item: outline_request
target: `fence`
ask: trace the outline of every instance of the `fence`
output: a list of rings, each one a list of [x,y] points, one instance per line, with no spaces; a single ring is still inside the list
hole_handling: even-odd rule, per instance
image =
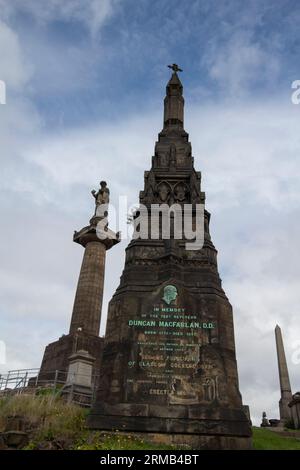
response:
[[[5,374],[0,374],[0,397],[24,393],[29,394],[29,393],[37,395],[47,393],[52,393],[53,395],[62,396],[68,400],[81,406],[90,407],[94,401],[98,380],[98,375],[87,376],[83,374],[73,373],[71,375],[64,371],[55,370],[40,374],[40,369],[27,369],[13,370],[9,371]]]

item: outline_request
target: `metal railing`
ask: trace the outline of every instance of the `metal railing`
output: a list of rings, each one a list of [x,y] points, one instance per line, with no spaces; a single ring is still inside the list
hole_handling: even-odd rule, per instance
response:
[[[30,379],[38,377],[39,372],[39,368],[33,369],[27,369],[11,370],[4,374],[0,374],[0,391],[11,389],[16,389],[23,388],[27,386]]]
[[[51,393],[54,395],[65,397],[69,402],[75,403],[81,406],[91,406],[94,401],[98,380],[98,376],[93,374],[92,376],[83,374],[73,373],[71,374],[65,371],[54,370],[40,373],[40,369],[22,369],[9,371],[5,374],[0,374],[0,397],[24,393],[29,393],[37,395],[45,393]]]

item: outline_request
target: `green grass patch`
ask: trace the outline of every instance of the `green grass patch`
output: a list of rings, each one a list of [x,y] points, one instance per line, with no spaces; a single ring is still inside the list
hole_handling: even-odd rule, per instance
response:
[[[259,428],[253,427],[253,448],[256,450],[300,450],[300,432],[299,434],[299,438],[289,437],[282,436],[273,431],[263,428]]]
[[[66,403],[63,399],[53,395],[46,394],[38,396],[30,395],[17,395],[0,400],[0,432],[4,430],[9,416],[22,416],[26,423],[26,428],[30,430],[40,439],[47,438],[59,438],[63,436],[67,438],[73,438],[85,428],[85,423],[87,410],[79,407],[75,405]]]

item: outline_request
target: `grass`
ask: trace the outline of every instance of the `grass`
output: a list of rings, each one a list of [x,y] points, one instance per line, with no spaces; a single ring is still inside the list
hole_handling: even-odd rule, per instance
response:
[[[88,411],[76,405],[67,403],[57,396],[45,393],[38,396],[30,395],[18,395],[0,399],[0,433],[4,430],[9,416],[22,416],[26,422],[26,427],[30,432],[30,441],[26,449],[59,448],[81,450],[173,450],[180,447],[148,443],[140,437],[116,431],[112,432],[90,431],[86,426],[86,418]],[[253,427],[253,447],[257,450],[300,450],[300,430],[299,439],[294,437],[284,437],[268,429]]]
[[[69,439],[74,439],[79,433],[85,429],[86,410],[75,405],[67,403],[60,398],[48,394],[39,396],[29,395],[16,395],[12,397],[8,397],[0,400],[0,432],[4,430],[9,416],[22,416],[26,423],[26,428],[32,431],[30,433],[40,439],[51,439],[63,437]]]
[[[179,447],[155,444],[143,440],[143,439],[135,437],[129,434],[121,433],[117,431],[113,433],[109,432],[88,432],[87,435],[75,443],[73,449],[78,450],[171,450],[178,449]]]
[[[253,448],[256,450],[300,450],[300,431],[299,434],[299,438],[289,437],[285,437],[281,436],[275,432],[267,429],[253,427]]]
[[[22,416],[26,422],[26,428],[30,430],[30,441],[24,450],[45,449],[53,449],[57,448],[81,450],[175,450],[175,446],[169,446],[156,444],[152,444],[134,436],[116,431],[114,432],[97,432],[88,430],[86,426],[86,419],[88,411],[76,405],[67,403],[56,395],[42,394],[38,396],[24,394],[0,399],[0,433],[4,430],[9,416]]]

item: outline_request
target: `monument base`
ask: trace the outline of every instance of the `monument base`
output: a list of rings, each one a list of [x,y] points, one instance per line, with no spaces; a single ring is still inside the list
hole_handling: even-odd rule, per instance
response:
[[[159,443],[188,446],[194,449],[239,449],[252,449],[252,435],[250,423],[242,409],[215,408],[196,405],[192,406],[170,405],[165,407],[157,405],[124,403],[115,405],[103,404],[96,407],[88,419],[89,428],[110,431],[116,430],[133,433],[137,435],[142,433],[145,439]]]
[[[71,354],[81,349],[85,349],[90,354],[96,358],[94,366],[94,373],[97,375],[100,368],[103,345],[103,338],[82,332],[81,333],[64,335],[56,341],[47,345],[44,354],[39,375],[39,382],[44,383],[48,380],[53,381],[56,371],[59,371],[59,380],[63,382],[67,382],[67,375],[69,364],[69,359]]]

